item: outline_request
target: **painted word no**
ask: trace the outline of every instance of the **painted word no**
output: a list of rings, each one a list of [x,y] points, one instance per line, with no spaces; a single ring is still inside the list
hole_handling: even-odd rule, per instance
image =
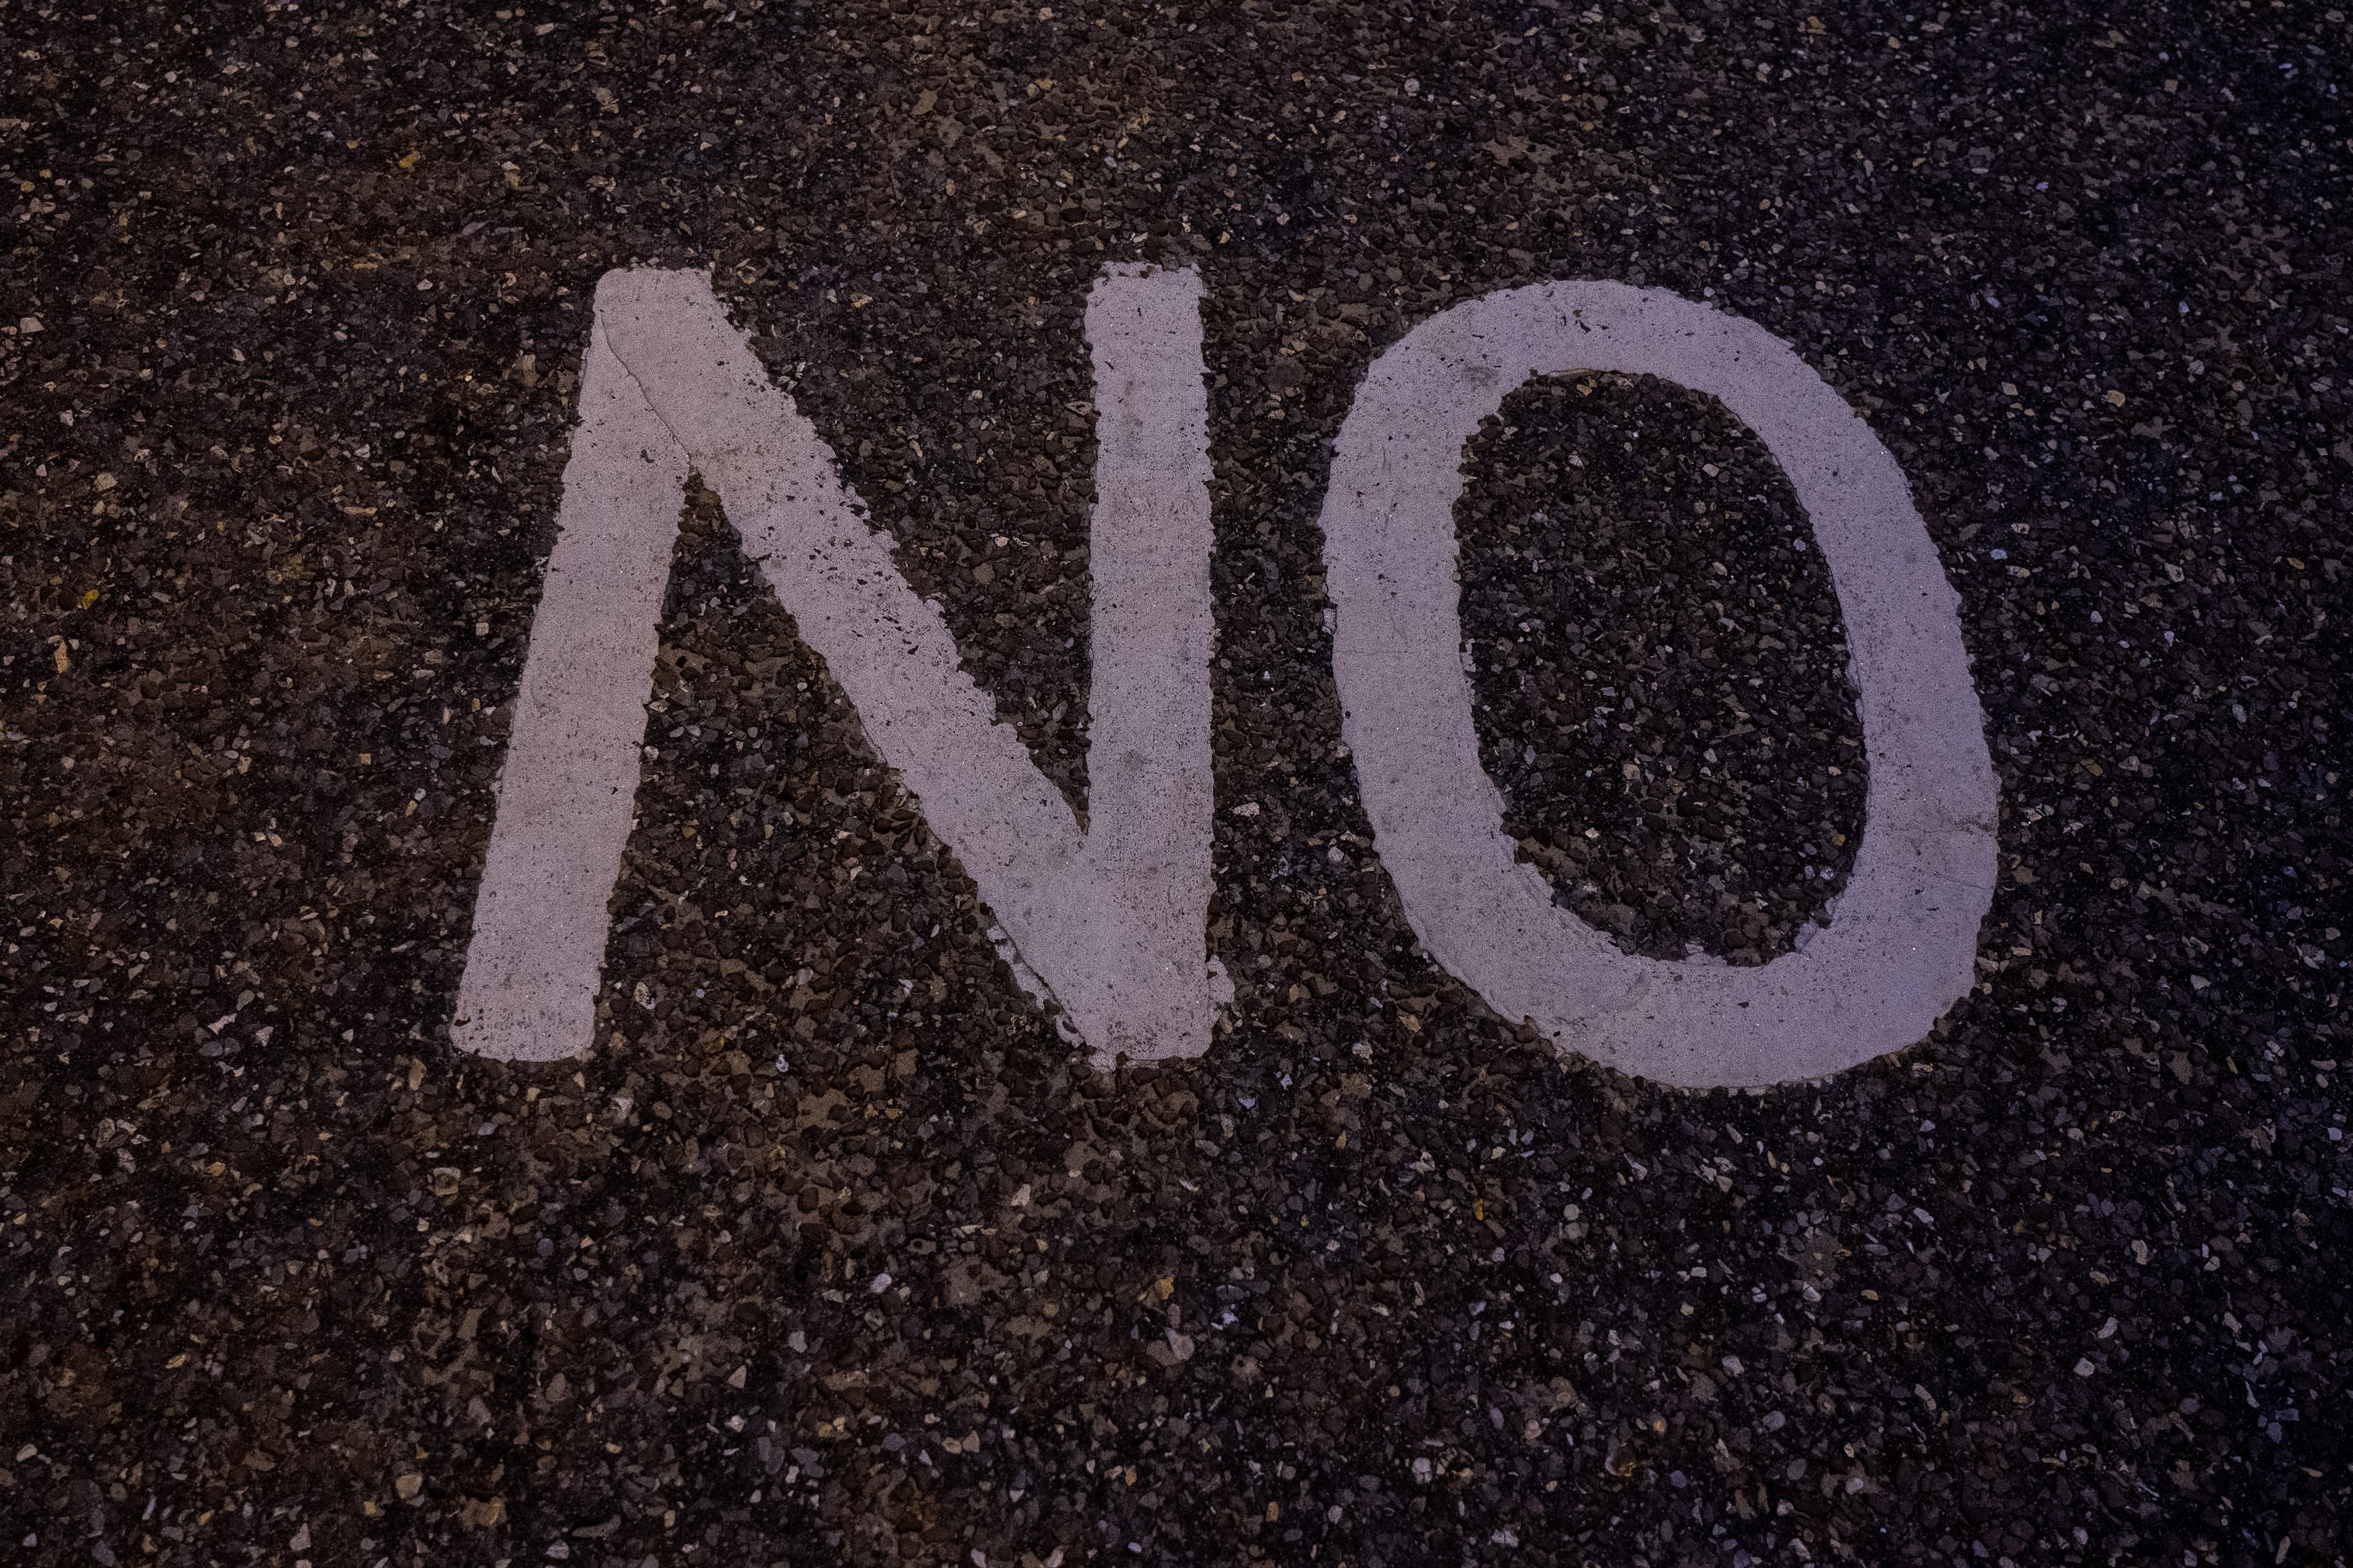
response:
[[[1751,322],[1663,291],[1586,280],[1483,295],[1428,320],[1376,358],[1338,436],[1322,520],[1344,729],[1378,853],[1424,948],[1493,1007],[1568,1049],[1642,1077],[1688,1087],[1756,1085],[1825,1075],[1917,1041],[1971,984],[1977,933],[1994,889],[1997,790],[1950,588],[1896,462],[1860,418],[1788,346]],[[558,527],[522,674],[453,1031],[460,1046],[499,1058],[554,1059],[590,1045],[611,900],[633,816],[662,599],[690,468],[719,493],[767,582],[858,710],[867,736],[974,880],[1013,973],[1105,1062],[1203,1053],[1225,983],[1205,937],[1212,876],[1210,472],[1197,274],[1125,266],[1100,279],[1085,315],[1098,413],[1097,502],[1092,512],[1089,808],[1084,827],[965,671],[944,619],[905,582],[824,441],[728,321],[703,274],[638,268],[608,273],[598,288]],[[1754,967],[1633,957],[1556,903],[1543,876],[1515,858],[1496,787],[1480,763],[1461,645],[1454,521],[1464,443],[1528,378],[1577,372],[1650,374],[1715,397],[1758,437],[1788,474],[1832,576],[1845,623],[1869,766],[1864,830],[1846,894],[1801,950]]]

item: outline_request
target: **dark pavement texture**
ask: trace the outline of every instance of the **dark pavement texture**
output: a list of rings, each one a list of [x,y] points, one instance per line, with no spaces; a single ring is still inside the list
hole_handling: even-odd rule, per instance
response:
[[[0,621],[0,1552],[29,1563],[2322,1563],[2348,1551],[2347,869],[2348,215],[2346,16],[2304,4],[1770,8],[1424,4],[1026,5],[49,6],[2,9]],[[1419,958],[1366,840],[1333,698],[1316,522],[1332,437],[1371,354],[1449,303],[1527,280],[1587,276],[1705,294],[1795,343],[1903,461],[1958,591],[2003,790],[2002,875],[1972,994],[1919,1047],[1821,1083],[1753,1094],[1671,1092],[1554,1057]],[[967,881],[892,784],[705,497],[681,547],[598,1047],[581,1063],[504,1067],[453,1053],[446,1039],[512,698],[554,520],[591,290],[617,264],[707,266],[1049,771],[1081,789],[1092,420],[1081,311],[1101,266],[1141,257],[1202,269],[1217,487],[1219,888],[1210,940],[1240,986],[1231,1023],[1206,1060],[1099,1076],[1076,1060],[990,952]],[[1653,382],[1532,384],[1471,451],[1463,576],[1483,744],[1527,849],[1579,911],[1646,953],[1784,952],[1851,864],[1863,784],[1834,600],[1774,465],[1714,405]]]

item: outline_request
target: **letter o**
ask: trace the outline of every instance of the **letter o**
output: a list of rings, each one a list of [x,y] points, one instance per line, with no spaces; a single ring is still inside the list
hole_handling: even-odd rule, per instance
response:
[[[1918,1041],[1973,982],[1977,935],[1995,887],[1997,790],[1951,588],[1896,461],[1852,408],[1788,345],[1753,323],[1662,290],[1577,280],[1483,295],[1422,323],[1376,359],[1338,437],[1323,518],[1337,688],[1367,816],[1410,924],[1428,951],[1506,1018],[1526,1021],[1565,1048],[1642,1078],[1686,1087],[1752,1086],[1827,1075]],[[1651,374],[1715,397],[1761,439],[1789,478],[1834,582],[1851,648],[1869,772],[1864,825],[1851,881],[1829,921],[1798,951],[1752,968],[1633,957],[1554,901],[1547,879],[1514,858],[1498,789],[1481,764],[1461,646],[1453,505],[1462,489],[1461,453],[1482,420],[1530,377],[1584,371]]]

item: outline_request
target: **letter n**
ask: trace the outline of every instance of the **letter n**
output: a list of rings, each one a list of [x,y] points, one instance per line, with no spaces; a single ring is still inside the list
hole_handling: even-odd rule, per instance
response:
[[[458,1044],[488,1057],[539,1060],[575,1055],[590,1045],[611,900],[633,816],[661,605],[690,469],[718,492],[771,587],[858,710],[867,736],[972,878],[1025,984],[1050,993],[1099,1061],[1196,1055],[1207,1048],[1215,1004],[1204,952],[1211,873],[1209,479],[1197,274],[1137,267],[1111,268],[1091,296],[1087,319],[1098,413],[1097,502],[1091,520],[1092,624],[1088,826],[1086,830],[964,669],[944,620],[905,583],[825,443],[730,324],[703,274],[642,268],[609,272],[598,287],[556,537],[526,655],[453,1030]]]

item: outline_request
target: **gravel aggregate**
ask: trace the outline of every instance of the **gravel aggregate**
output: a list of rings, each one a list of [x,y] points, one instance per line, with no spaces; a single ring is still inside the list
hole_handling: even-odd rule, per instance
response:
[[[0,294],[0,1544],[19,1563],[2324,1563],[2348,1551],[2347,763],[2348,501],[2353,501],[2346,14],[2315,5],[1744,7],[1717,5],[673,3],[67,6],[0,8],[0,168],[9,204]],[[1543,279],[1596,276],[1706,298],[1794,343],[1900,458],[1957,590],[2002,789],[2001,878],[1969,995],[1918,1046],[1819,1084],[1675,1092],[1555,1055],[1427,962],[1387,885],[1340,742],[1316,521],[1334,436],[1372,355],[1449,303]],[[874,758],[853,711],[746,564],[718,497],[689,498],[593,1052],[536,1067],[466,1057],[447,1038],[509,714],[554,522],[596,279],[635,262],[706,268],[1054,783],[1082,801],[1093,414],[1082,311],[1102,267],[1137,258],[1201,269],[1216,487],[1218,891],[1208,935],[1237,994],[1207,1058],[1097,1073],[1015,986],[963,872]],[[1854,858],[1866,782],[1836,602],[1785,478],[1715,404],[1655,381],[1575,376],[1528,384],[1465,452],[1462,584],[1481,744],[1523,848],[1568,906],[1637,952],[1766,963],[1827,915]]]

